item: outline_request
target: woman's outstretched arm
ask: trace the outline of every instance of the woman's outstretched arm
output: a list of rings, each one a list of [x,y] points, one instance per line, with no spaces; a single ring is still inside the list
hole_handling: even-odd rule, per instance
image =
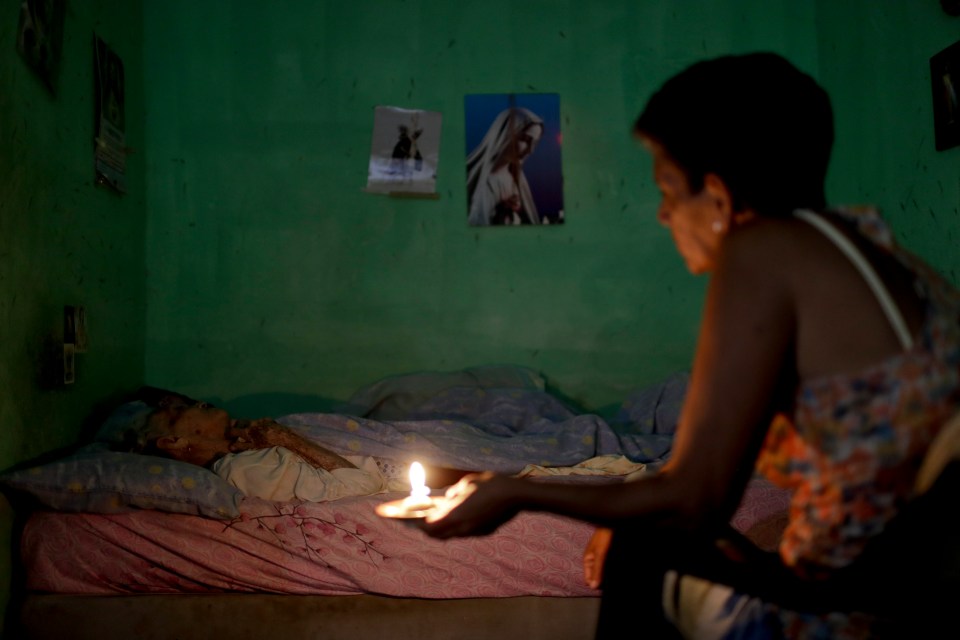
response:
[[[758,229],[742,229],[729,238],[710,283],[691,378],[670,458],[659,473],[627,483],[612,485],[559,485],[489,474],[470,475],[451,489],[451,510],[439,512],[422,524],[427,533],[440,538],[490,533],[521,510],[547,511],[609,527],[643,517],[652,523],[689,528],[725,524],[735,511],[754,467],[756,456],[774,412],[782,409],[778,395],[795,378],[791,363],[794,328],[793,294],[787,265],[778,262],[775,254],[783,245],[761,236],[780,233],[782,229],[765,225]]]

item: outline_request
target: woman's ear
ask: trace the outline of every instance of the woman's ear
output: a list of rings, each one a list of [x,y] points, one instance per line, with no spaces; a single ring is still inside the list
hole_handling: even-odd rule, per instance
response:
[[[704,177],[704,190],[708,197],[710,202],[717,210],[717,212],[727,227],[734,213],[733,208],[733,199],[729,189],[723,179],[715,173],[707,173]]]

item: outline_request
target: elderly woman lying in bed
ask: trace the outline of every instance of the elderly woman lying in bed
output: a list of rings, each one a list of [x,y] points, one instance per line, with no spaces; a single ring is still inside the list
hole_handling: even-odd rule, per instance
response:
[[[158,455],[205,467],[250,496],[279,501],[301,500],[320,501],[390,491],[402,491],[409,488],[405,465],[389,460],[367,456],[342,456],[306,438],[269,418],[250,420],[232,419],[225,410],[174,393],[148,390],[143,398],[152,409],[131,433],[130,449],[145,454]],[[454,483],[468,471],[437,467],[426,467],[427,484],[440,488]]]

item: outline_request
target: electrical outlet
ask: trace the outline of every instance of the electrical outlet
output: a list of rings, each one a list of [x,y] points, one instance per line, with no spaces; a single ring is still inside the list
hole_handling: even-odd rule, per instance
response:
[[[75,383],[75,345],[72,343],[63,343],[63,383],[67,385]]]

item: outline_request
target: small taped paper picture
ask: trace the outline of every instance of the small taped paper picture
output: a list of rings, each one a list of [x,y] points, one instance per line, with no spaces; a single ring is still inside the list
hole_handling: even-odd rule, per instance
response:
[[[393,194],[435,194],[442,118],[442,114],[438,112],[406,109],[388,106],[378,106],[375,110],[374,124],[366,192]]]

